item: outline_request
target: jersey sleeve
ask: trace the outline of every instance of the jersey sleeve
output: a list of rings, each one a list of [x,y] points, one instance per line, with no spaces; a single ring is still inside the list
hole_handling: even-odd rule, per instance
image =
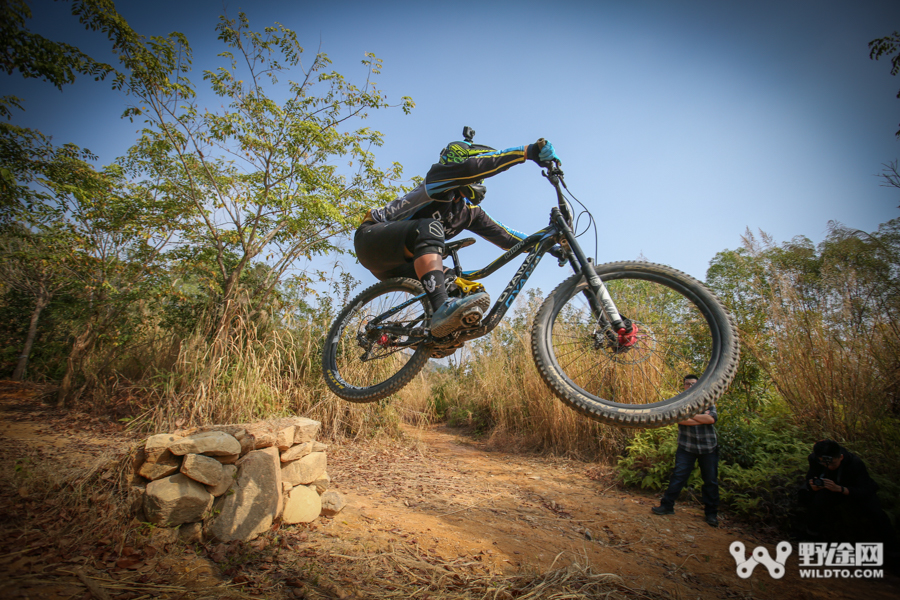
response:
[[[482,154],[458,163],[434,164],[428,172],[425,178],[425,189],[429,197],[438,201],[450,199],[457,188],[475,183],[498,174],[517,164],[524,163],[529,156],[528,151],[531,146],[527,145]]]
[[[506,250],[510,249],[527,236],[521,232],[503,225],[501,222],[493,218],[481,207],[469,204],[468,209],[470,212],[470,221],[466,229],[478,235],[488,241]]]

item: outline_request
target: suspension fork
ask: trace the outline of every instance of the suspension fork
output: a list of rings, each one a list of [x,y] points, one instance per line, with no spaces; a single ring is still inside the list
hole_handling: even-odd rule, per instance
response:
[[[551,216],[556,226],[564,236],[571,252],[576,257],[573,261],[570,255],[570,261],[576,273],[581,273],[585,278],[588,288],[584,293],[596,318],[603,316],[612,327],[613,331],[618,332],[625,324],[606,287],[595,271],[592,262],[586,256],[575,238],[574,234],[563,217],[559,208],[555,207],[551,209]]]

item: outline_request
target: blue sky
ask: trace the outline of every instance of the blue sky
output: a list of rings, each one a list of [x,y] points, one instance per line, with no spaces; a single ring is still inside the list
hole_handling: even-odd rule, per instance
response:
[[[334,61],[333,67],[353,81],[364,81],[363,52],[373,52],[385,62],[379,85],[392,101],[410,95],[418,105],[408,117],[398,109],[373,115],[368,124],[385,133],[386,144],[376,152],[385,165],[398,160],[407,176],[423,175],[446,143],[458,138],[463,124],[477,130],[476,141],[499,148],[521,145],[546,136],[562,158],[568,186],[600,222],[599,262],[638,258],[668,264],[702,279],[715,252],[740,246],[743,231],[763,229],[781,242],[800,234],[821,242],[830,219],[868,231],[899,215],[900,191],[880,186],[881,165],[900,158],[900,141],[893,135],[900,125],[900,77],[891,77],[889,62],[869,60],[867,42],[900,29],[900,1],[856,2],[821,0],[570,2],[315,2],[259,0],[250,3],[197,0],[141,2],[117,1],[118,9],[138,32],[147,36],[183,31],[194,49],[195,69],[212,68],[220,50],[213,28],[224,7],[232,17],[243,10],[256,30],[277,21],[294,30],[310,55],[320,46]],[[43,83],[4,77],[4,92],[23,96],[27,112],[17,121],[52,134],[57,143],[71,142],[92,149],[104,164],[123,154],[135,138],[136,125],[119,119],[126,99],[103,82],[81,81],[61,92]],[[555,198],[534,164],[528,163],[489,180],[485,209],[508,225],[528,233],[544,226]],[[102,36],[84,33],[68,13],[68,4],[36,1],[34,30],[73,43],[93,55],[102,55],[106,45]],[[549,260],[540,266],[532,283],[550,292],[562,275]],[[463,252],[464,268],[475,268],[495,252],[483,242]],[[495,296],[516,268],[511,265],[487,282]],[[374,279],[345,258],[342,263],[367,284]]]

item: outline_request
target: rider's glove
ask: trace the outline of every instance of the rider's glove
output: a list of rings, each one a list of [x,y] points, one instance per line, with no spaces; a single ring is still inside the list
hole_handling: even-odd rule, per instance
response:
[[[529,147],[528,157],[542,166],[549,166],[549,161],[557,161],[561,166],[561,161],[556,153],[552,144],[541,137],[537,142]]]

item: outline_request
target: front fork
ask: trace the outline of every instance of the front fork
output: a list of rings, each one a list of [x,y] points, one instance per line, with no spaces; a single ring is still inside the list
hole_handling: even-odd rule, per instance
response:
[[[598,322],[603,318],[611,325],[613,331],[618,332],[625,329],[630,334],[632,324],[621,316],[605,285],[594,270],[591,260],[586,256],[575,238],[574,234],[566,222],[558,208],[554,207],[551,211],[551,216],[556,226],[563,234],[565,238],[565,244],[568,248],[569,261],[574,271],[583,275],[589,288],[584,293]]]

